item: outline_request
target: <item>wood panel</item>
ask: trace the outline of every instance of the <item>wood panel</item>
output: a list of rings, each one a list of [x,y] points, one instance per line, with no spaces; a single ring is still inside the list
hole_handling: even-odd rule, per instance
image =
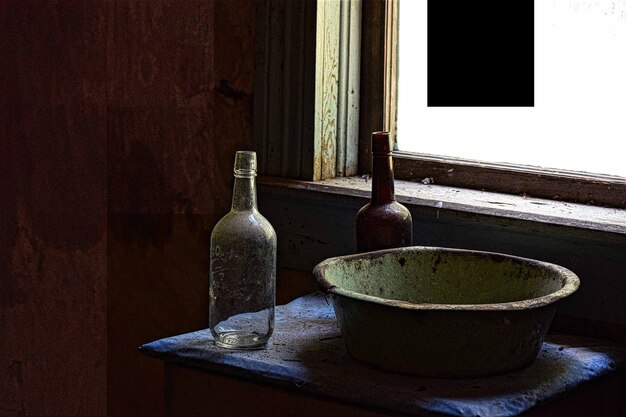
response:
[[[385,42],[385,10],[386,4],[385,0],[363,0],[362,11],[362,32],[361,55],[360,94],[359,139],[358,170],[359,174],[366,174],[371,173],[371,132],[384,130],[385,100],[385,71],[384,62],[385,52],[384,48]]]
[[[210,2],[120,1],[109,3],[108,82],[109,109],[108,118],[108,246],[107,250],[108,282],[108,407],[110,416],[163,416],[163,393],[162,366],[142,357],[135,351],[138,345],[154,338],[203,325],[208,308],[203,297],[206,291],[202,228],[213,221],[197,214],[212,211],[220,199],[212,199],[208,191],[220,170],[211,159],[211,142],[213,138],[213,103],[214,3]],[[228,181],[216,181],[225,190]]]
[[[109,288],[108,295],[108,407],[110,416],[163,416],[163,364],[144,357],[136,351],[139,345],[162,337],[204,328],[208,321],[208,249],[210,232],[217,221],[230,208],[234,153],[238,150],[253,150],[252,122],[255,3],[243,0],[185,1],[111,1],[109,10],[108,75],[109,112],[108,117],[108,238],[107,259]]]
[[[255,78],[255,134],[261,174],[312,180],[355,174],[357,170],[360,48],[361,0],[340,1],[271,0],[258,3],[257,18],[257,39]]]
[[[4,416],[106,416],[106,228],[106,90],[105,79],[106,57],[106,9],[104,3],[96,1],[45,2],[24,0],[7,0],[0,3],[0,339],[0,414]]]
[[[208,268],[207,231],[213,220],[211,215],[185,214],[112,214],[108,216],[107,270],[109,279],[108,302],[108,402],[109,416],[162,416],[164,411],[162,364],[139,354],[136,348],[141,344],[166,336],[197,330],[206,326],[208,319]]]
[[[259,158],[259,172],[268,175],[279,175],[294,178],[313,178],[313,146],[315,95],[315,57],[317,10],[317,1],[297,0],[269,0],[258,2],[257,19],[257,36],[255,71],[254,118],[256,145]]]
[[[255,2],[247,0],[215,0],[214,37],[215,41],[214,52],[214,135],[209,142],[211,147],[209,153],[210,162],[218,171],[209,171],[210,187],[202,190],[210,199],[221,202],[213,208],[218,219],[230,209],[234,158],[236,150],[254,150],[255,144],[253,133],[253,101],[255,37]]]
[[[171,365],[166,365],[167,388],[166,393],[167,417],[212,417],[216,416],[295,417],[335,416],[350,417],[387,417],[397,415],[373,411],[357,405],[338,402],[262,384],[247,381],[239,378]]]
[[[399,0],[386,0],[385,5],[384,50],[384,120],[383,130],[390,132],[392,143],[392,148],[397,148],[396,142],[397,126],[398,74],[398,50]]]
[[[252,416],[263,417],[353,417],[392,417],[409,416],[404,414],[364,407],[355,404],[304,394],[295,387],[291,390],[262,384],[235,377],[173,365],[166,365],[168,417]],[[522,414],[526,417],[583,417],[590,416],[617,417],[623,415],[625,378],[623,370],[610,375],[604,376],[590,383],[585,384],[550,402],[542,404]],[[417,415],[423,417],[431,417],[444,415],[425,411]]]
[[[337,127],[336,152],[336,175],[341,177],[355,175],[358,170],[358,130],[360,103],[360,64],[361,40],[362,0],[350,0],[341,2],[341,9],[339,64]]]
[[[320,1],[318,5],[317,16],[315,97],[315,120],[313,144],[314,154],[314,160],[313,181],[335,177],[336,157],[337,118],[338,102],[339,58],[340,37],[336,28],[340,26],[340,2]]]
[[[121,1],[109,4],[109,30],[107,66],[108,88],[108,207],[110,213],[134,213],[141,212],[164,213],[183,211],[206,211],[212,208],[213,202],[208,193],[199,192],[210,188],[210,182],[221,169],[210,162],[213,121],[213,61],[214,51],[212,2]]]
[[[536,197],[554,200],[621,208],[626,208],[626,178],[587,173],[582,173],[528,166],[499,163],[491,163],[403,152],[394,152],[394,167],[397,179],[420,181],[425,180],[430,183]]]
[[[45,2],[8,0],[0,3],[0,177],[0,256],[0,414],[10,416],[100,416],[109,415],[162,416],[162,365],[136,354],[136,346],[150,340],[203,326],[206,320],[208,235],[214,223],[229,209],[233,156],[237,149],[252,149],[252,103],[254,24],[254,1],[70,1]]]

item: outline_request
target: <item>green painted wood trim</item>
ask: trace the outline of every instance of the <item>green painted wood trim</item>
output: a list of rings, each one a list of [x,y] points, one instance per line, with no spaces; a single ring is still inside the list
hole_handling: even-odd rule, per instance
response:
[[[336,176],[349,176],[356,175],[358,170],[358,151],[359,115],[360,105],[359,101],[360,95],[360,69],[362,0],[347,0],[341,3],[341,37],[339,62],[338,109],[337,141],[336,154],[337,158],[336,165]]]
[[[316,60],[315,98],[315,120],[314,143],[315,154],[313,179],[318,180],[334,177],[336,165],[336,149],[339,71],[339,35],[338,30],[341,20],[340,16],[341,6],[340,2],[329,0],[322,0],[318,2],[317,19]]]
[[[397,150],[396,134],[397,136],[397,114],[398,86],[398,38],[399,4],[399,0],[385,0],[385,29],[384,40],[385,44],[384,53],[384,80],[385,86],[384,115],[384,130],[389,131],[393,142],[393,148]]]

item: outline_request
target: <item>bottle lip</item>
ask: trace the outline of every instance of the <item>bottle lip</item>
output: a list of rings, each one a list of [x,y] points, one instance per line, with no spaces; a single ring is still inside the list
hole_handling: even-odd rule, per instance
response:
[[[377,131],[372,133],[372,154],[382,154],[386,156],[391,154],[391,150],[390,133],[387,131]]]
[[[244,170],[234,170],[234,177],[237,178],[252,178],[257,176],[257,175],[256,171]]]
[[[235,157],[234,165],[234,169],[235,177],[251,177],[256,176],[257,167],[256,152],[252,151],[237,151]]]

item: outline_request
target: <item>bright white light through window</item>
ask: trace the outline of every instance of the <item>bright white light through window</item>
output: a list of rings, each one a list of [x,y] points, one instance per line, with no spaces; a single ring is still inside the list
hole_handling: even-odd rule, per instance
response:
[[[596,173],[626,176],[626,153],[623,149],[626,142],[626,0],[535,0],[535,107],[427,107],[427,74],[426,67],[427,45],[427,0],[402,0],[400,6],[398,112],[397,137],[400,150],[493,162],[504,162]]]

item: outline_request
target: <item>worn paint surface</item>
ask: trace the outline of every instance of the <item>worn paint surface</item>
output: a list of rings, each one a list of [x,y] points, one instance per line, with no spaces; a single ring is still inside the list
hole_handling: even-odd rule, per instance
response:
[[[339,27],[340,17],[340,2],[320,2],[317,14],[316,62],[315,97],[315,124],[313,145],[315,150],[314,157],[314,163],[313,180],[317,180],[334,177],[336,164],[337,115],[338,107],[339,57],[339,33],[334,29]]]
[[[415,246],[339,257],[327,260],[318,265],[314,273],[320,286],[329,292],[410,309],[503,310],[522,310],[548,304],[570,295],[578,288],[579,281],[573,272],[553,264],[501,254],[466,250]]]

